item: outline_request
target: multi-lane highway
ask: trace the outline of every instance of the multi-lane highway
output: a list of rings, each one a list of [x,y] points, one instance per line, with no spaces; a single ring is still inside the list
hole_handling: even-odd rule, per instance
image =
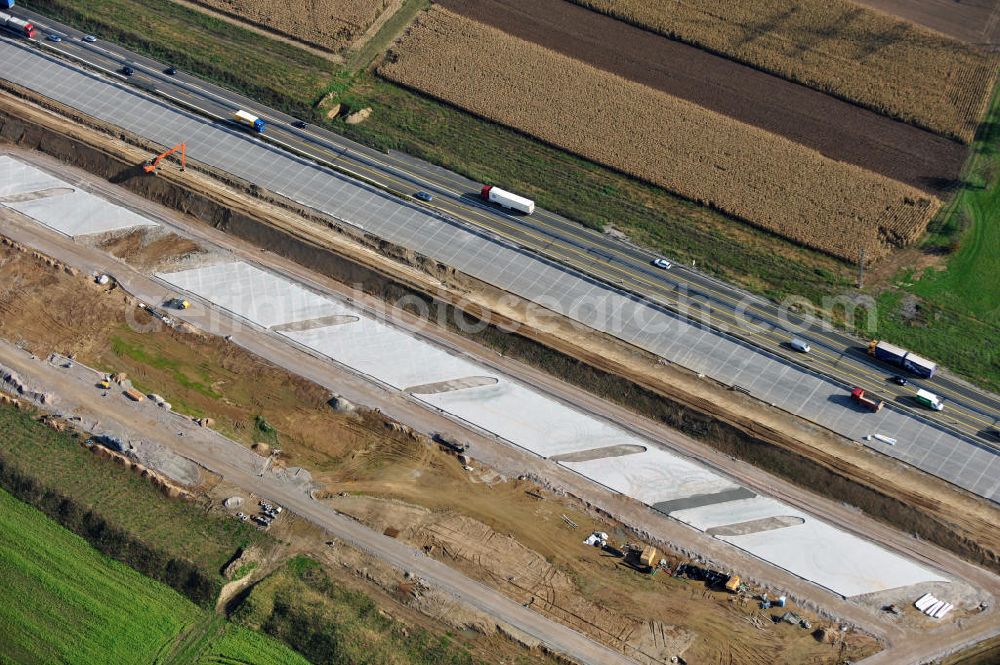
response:
[[[105,72],[115,72],[128,63],[136,72],[122,81],[159,93],[207,116],[227,118],[237,107],[250,110],[269,121],[268,138],[409,198],[418,189],[435,194],[429,206],[448,217],[591,275],[618,289],[646,298],[674,311],[695,312],[698,321],[834,379],[846,386],[857,385],[886,398],[898,409],[935,422],[984,446],[1000,443],[991,433],[1000,415],[1000,398],[944,375],[899,388],[886,380],[898,370],[872,360],[863,352],[863,341],[818,325],[807,325],[775,304],[753,296],[689,268],[676,265],[664,271],[650,265],[654,255],[538,208],[532,217],[513,216],[483,203],[477,196],[479,184],[403,155],[379,153],[314,126],[301,130],[290,126],[294,119],[245,98],[181,73],[171,76],[163,73],[165,66],[108,43],[83,43],[80,33],[33,13],[17,10],[41,27],[40,44]],[[922,410],[911,400],[916,387],[925,387],[947,399],[947,406],[941,414]],[[813,346],[810,354],[796,354],[786,344],[792,336],[803,338]],[[59,43],[43,40],[49,30],[66,37]]]

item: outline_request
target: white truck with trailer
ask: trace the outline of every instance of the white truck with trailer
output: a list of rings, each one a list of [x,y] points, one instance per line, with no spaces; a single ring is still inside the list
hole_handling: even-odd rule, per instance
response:
[[[494,203],[506,208],[529,215],[534,212],[535,205],[533,201],[524,197],[506,191],[491,185],[484,185],[481,191],[481,198],[486,201]]]

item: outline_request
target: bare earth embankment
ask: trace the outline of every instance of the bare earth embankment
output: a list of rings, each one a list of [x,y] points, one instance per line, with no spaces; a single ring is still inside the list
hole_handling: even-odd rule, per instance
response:
[[[379,69],[383,76],[565,149],[660,186],[782,236],[849,261],[856,260],[862,247],[871,261],[917,239],[940,204],[915,188],[834,160],[788,140],[590,66],[435,6],[418,20]]]
[[[700,0],[696,2],[671,0],[571,0],[576,3],[725,56],[950,137],[969,143],[985,110],[997,69],[997,60],[984,51],[917,26],[843,0]]]
[[[437,0],[447,9],[602,69],[768,131],[814,149],[831,158],[847,162],[936,194],[948,192],[956,183],[968,149],[958,143],[771,74],[561,0]]]

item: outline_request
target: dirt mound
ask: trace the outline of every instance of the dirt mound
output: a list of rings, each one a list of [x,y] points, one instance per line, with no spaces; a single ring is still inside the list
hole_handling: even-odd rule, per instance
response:
[[[188,260],[194,256],[205,254],[205,250],[193,241],[158,227],[143,227],[119,234],[112,233],[106,236],[98,243],[98,247],[135,266],[150,270],[162,270]]]
[[[372,107],[366,107],[350,114],[346,116],[344,120],[346,124],[354,125],[362,122],[368,119],[372,113]]]
[[[222,570],[222,575],[229,580],[233,580],[236,573],[242,570],[246,571],[252,566],[258,566],[263,560],[263,554],[255,547],[249,547],[241,551],[238,556],[228,563]]]
[[[92,445],[89,450],[98,456],[106,458],[136,473],[156,487],[166,496],[173,499],[181,498],[192,499],[194,495],[142,464],[131,460],[123,454],[111,450],[102,445]]]

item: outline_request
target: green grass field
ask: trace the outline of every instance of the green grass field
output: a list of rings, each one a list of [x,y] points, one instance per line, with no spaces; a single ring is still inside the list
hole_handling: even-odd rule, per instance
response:
[[[920,273],[907,269],[895,278],[896,287],[884,291],[879,298],[879,335],[943,362],[950,368],[993,390],[1000,390],[1000,176],[1000,94],[997,94],[973,148],[973,156],[966,168],[966,185],[936,220],[924,243],[928,252],[940,249],[952,252],[945,261],[944,269],[930,268]],[[916,313],[908,295],[917,297]]]
[[[206,663],[307,664],[307,660],[276,641],[227,622],[195,606],[178,593],[97,552],[85,540],[68,531],[38,511],[0,489],[0,624],[4,630],[0,639],[0,657],[18,663],[106,663],[147,665],[151,663]]]
[[[188,367],[178,360],[164,356],[157,350],[135,340],[136,335],[132,334],[128,340],[123,336],[114,336],[111,341],[111,350],[115,356],[128,358],[136,363],[166,372],[179,385],[194,391],[210,399],[219,399],[223,396],[208,385],[212,379],[210,373],[201,366]],[[203,415],[192,410],[184,404],[178,404],[182,413],[199,416]],[[151,392],[143,389],[140,385],[135,386],[143,392]]]
[[[250,594],[234,615],[234,620],[287,642],[294,641],[312,662],[336,665],[380,665],[387,663],[402,665],[471,665],[475,662],[466,649],[447,636],[433,636],[422,630],[406,630],[402,624],[382,613],[368,596],[341,586],[330,579],[316,561],[300,555],[292,559],[282,568],[254,587]]]
[[[267,539],[263,533],[241,522],[210,514],[200,505],[182,501],[166,501],[160,492],[140,476],[86,450],[69,434],[56,432],[33,420],[30,414],[0,405],[0,463],[20,471],[44,487],[53,488],[79,505],[95,512],[109,523],[136,537],[143,542],[172,556],[189,560],[197,567],[221,582],[221,567],[243,546]]]

